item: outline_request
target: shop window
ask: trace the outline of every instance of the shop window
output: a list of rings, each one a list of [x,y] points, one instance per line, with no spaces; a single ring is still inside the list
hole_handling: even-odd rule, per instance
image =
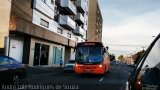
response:
[[[55,64],[59,65],[60,60],[62,56],[63,50],[63,48],[58,47],[54,46],[53,49],[53,64]]]
[[[49,51],[49,45],[39,44],[41,43],[35,43],[35,47],[34,60],[34,66],[44,65],[48,65]]]

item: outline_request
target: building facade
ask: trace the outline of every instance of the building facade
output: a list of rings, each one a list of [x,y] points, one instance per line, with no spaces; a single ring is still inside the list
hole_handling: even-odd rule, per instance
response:
[[[14,58],[25,64],[27,64],[30,66],[59,66],[59,61],[61,57],[63,58],[64,62],[70,59],[73,51],[74,46],[75,48],[76,43],[85,41],[86,39],[87,26],[86,22],[88,22],[88,17],[86,13],[88,9],[87,2],[89,0],[0,0],[1,4],[6,4],[4,5],[0,5],[0,10],[8,9],[6,13],[6,15],[0,15],[1,17],[6,18],[3,23],[1,24],[6,24],[4,29],[3,32],[3,38],[1,35],[0,40],[0,41],[5,43],[1,45],[1,54],[2,52],[9,56]],[[5,20],[8,20],[8,22],[6,21]],[[5,7],[7,6],[8,8]]]
[[[87,41],[100,42],[102,42],[102,28],[103,20],[99,6],[98,1],[99,0],[89,0],[89,9],[88,22],[88,26],[87,37]]]

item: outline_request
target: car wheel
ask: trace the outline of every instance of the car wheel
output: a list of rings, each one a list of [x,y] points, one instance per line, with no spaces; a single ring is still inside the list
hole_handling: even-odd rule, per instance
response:
[[[13,86],[14,85],[19,85],[20,83],[20,79],[19,75],[14,75],[12,79]]]

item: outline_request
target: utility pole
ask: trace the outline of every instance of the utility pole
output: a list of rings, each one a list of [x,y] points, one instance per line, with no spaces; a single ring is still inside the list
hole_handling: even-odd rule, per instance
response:
[[[145,47],[141,47],[143,48],[143,52]]]

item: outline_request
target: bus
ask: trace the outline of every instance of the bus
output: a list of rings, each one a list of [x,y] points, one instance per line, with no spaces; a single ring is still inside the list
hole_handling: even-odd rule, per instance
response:
[[[75,62],[75,73],[78,74],[90,73],[93,74],[104,74],[110,70],[110,56],[107,50],[103,45],[102,42],[80,42],[82,43],[77,43],[76,49]]]

